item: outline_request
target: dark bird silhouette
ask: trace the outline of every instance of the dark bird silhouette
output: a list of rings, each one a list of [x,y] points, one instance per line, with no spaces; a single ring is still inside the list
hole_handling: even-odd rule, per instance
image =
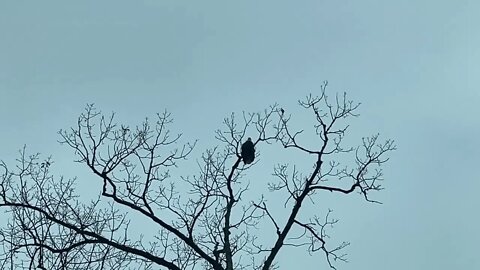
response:
[[[249,137],[246,142],[242,144],[241,149],[241,154],[244,164],[250,164],[254,161],[255,155],[255,150],[254,145],[250,137]]]

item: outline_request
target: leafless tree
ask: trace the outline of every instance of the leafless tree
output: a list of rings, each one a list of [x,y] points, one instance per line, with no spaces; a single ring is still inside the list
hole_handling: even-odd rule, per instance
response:
[[[348,100],[345,95],[336,95],[332,98],[327,97],[325,83],[319,96],[308,96],[298,104],[312,114],[313,135],[317,140],[314,147],[307,147],[302,138],[304,131],[292,129],[293,117],[277,104],[260,113],[243,113],[239,119],[233,114],[224,120],[224,127],[215,133],[219,146],[205,150],[198,160],[198,173],[194,175],[173,175],[181,161],[190,158],[196,142],[181,143],[182,135],[171,133],[172,118],[168,112],[159,114],[153,123],[147,120],[137,127],[116,124],[113,114],[107,118],[90,104],[80,116],[76,126],[68,130],[60,130],[61,143],[74,150],[77,162],[84,165],[101,184],[98,198],[88,203],[82,202],[75,192],[75,179],[54,178],[51,171],[52,159],[42,159],[39,154],[29,155],[23,148],[14,168],[1,161],[0,206],[10,214],[8,225],[0,229],[0,239],[4,251],[0,254],[1,269],[212,269],[216,270],[255,269],[268,270],[278,268],[275,263],[280,249],[305,248],[308,253],[322,253],[328,265],[335,270],[336,261],[347,261],[343,250],[349,243],[332,246],[326,231],[338,221],[331,217],[331,209],[322,217],[305,212],[300,215],[303,206],[316,201],[319,193],[360,194],[367,202],[377,202],[370,197],[371,192],[381,190],[382,171],[379,167],[388,160],[387,154],[396,148],[392,139],[380,143],[378,135],[364,138],[358,147],[345,147],[343,140],[348,128],[344,120],[355,116],[359,105]],[[312,159],[312,170],[302,173],[292,164],[277,164],[265,194],[273,193],[284,200],[284,216],[277,216],[263,195],[249,200],[249,181],[244,181],[253,166],[262,166],[261,158],[249,165],[241,164],[240,147],[247,137],[252,137],[256,147],[268,144],[272,147],[278,146],[281,151],[298,151]],[[133,231],[141,232],[143,228],[156,228],[151,237],[133,236]],[[351,154],[353,163],[345,165],[335,159],[336,155]],[[274,236],[270,242],[258,236],[266,230]]]

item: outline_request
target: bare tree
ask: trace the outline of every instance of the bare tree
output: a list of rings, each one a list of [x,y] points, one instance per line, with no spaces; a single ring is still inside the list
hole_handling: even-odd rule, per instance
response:
[[[338,221],[331,217],[331,209],[322,217],[300,213],[303,206],[318,199],[317,195],[322,191],[340,194],[360,194],[368,202],[378,202],[370,198],[371,192],[381,190],[382,171],[379,167],[389,159],[385,155],[396,148],[393,141],[379,142],[379,135],[364,138],[359,147],[345,147],[343,140],[348,128],[344,120],[355,116],[358,105],[338,94],[331,101],[325,94],[326,83],[319,96],[308,96],[298,104],[313,115],[313,135],[317,140],[314,147],[307,147],[302,138],[304,130],[294,130],[291,126],[293,118],[276,104],[261,113],[243,113],[238,121],[234,114],[224,120],[224,128],[216,131],[217,147],[207,149],[197,161],[199,172],[189,176],[172,176],[181,161],[190,158],[196,142],[181,143],[182,135],[171,133],[172,118],[168,112],[159,114],[153,123],[147,120],[135,128],[115,123],[113,114],[107,118],[89,104],[81,115],[75,127],[60,131],[61,143],[74,150],[78,163],[85,165],[101,184],[98,198],[88,203],[83,203],[75,192],[75,179],[53,178],[50,167],[53,162],[50,158],[42,159],[39,154],[28,155],[24,147],[15,167],[11,168],[3,161],[0,166],[3,170],[0,185],[0,205],[12,215],[7,226],[0,229],[0,239],[4,251],[0,254],[1,269],[211,269],[218,270],[251,269],[277,269],[275,262],[280,249],[304,248],[310,253],[322,252],[329,266],[334,269],[337,261],[347,261],[343,249],[350,243],[329,246],[327,230]],[[248,165],[241,164],[240,147],[247,137],[252,137],[256,148],[266,144],[300,152],[312,158],[313,169],[303,173],[290,164],[279,164],[274,167],[274,178],[268,185],[269,191],[284,199],[285,208],[281,217],[273,213],[271,206],[264,196],[249,199],[249,181],[244,181],[252,166],[261,166],[261,160]],[[150,237],[132,237],[133,232],[142,230],[131,226],[142,226],[157,229]],[[352,155],[352,164],[342,165],[335,157],[344,153]],[[261,230],[272,232],[273,242],[259,237]]]

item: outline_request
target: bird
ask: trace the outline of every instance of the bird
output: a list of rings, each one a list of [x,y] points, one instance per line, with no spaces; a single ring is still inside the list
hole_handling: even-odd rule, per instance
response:
[[[249,165],[247,164],[251,164],[254,160],[255,156],[255,150],[254,145],[250,137],[249,137],[246,142],[243,143],[241,147],[241,156],[243,160],[244,164]]]

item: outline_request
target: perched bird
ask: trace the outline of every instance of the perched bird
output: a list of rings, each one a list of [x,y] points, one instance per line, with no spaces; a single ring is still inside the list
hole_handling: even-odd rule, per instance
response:
[[[244,164],[250,164],[254,161],[255,155],[255,150],[254,145],[250,137],[249,137],[246,142],[242,144],[241,149],[241,154]]]

